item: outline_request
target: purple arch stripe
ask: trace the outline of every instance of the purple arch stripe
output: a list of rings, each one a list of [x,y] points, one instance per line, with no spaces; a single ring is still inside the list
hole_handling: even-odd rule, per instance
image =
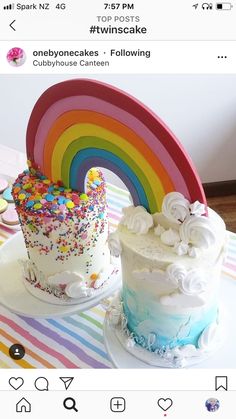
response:
[[[133,202],[134,205],[136,206],[140,204],[140,199],[138,195],[137,191],[129,177],[124,174],[123,175],[122,180],[125,184],[131,195]],[[116,166],[115,168],[112,162],[110,162],[106,161],[106,166],[104,166],[104,159],[100,158],[101,157],[97,157],[93,159],[93,161],[94,167],[98,167],[105,168],[112,171],[114,174],[116,171]],[[87,160],[86,159],[80,167],[79,167],[81,172],[86,174],[91,168],[91,159]]]
[[[88,110],[93,111],[107,115],[117,120],[127,126],[144,139],[146,143],[157,156],[160,160],[167,171],[169,173],[176,190],[181,191],[186,198],[190,198],[190,193],[186,184],[183,176],[170,155],[158,138],[140,121],[137,118],[120,108],[102,100],[88,96],[72,96],[74,97],[65,98],[58,101],[50,107],[44,115],[39,124],[35,139],[34,154],[35,161],[42,169],[43,165],[43,159],[44,143],[49,131],[56,119],[66,112],[74,110]]]

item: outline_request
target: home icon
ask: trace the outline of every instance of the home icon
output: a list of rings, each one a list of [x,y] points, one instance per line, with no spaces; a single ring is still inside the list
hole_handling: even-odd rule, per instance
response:
[[[22,398],[16,405],[16,412],[21,413],[31,412],[31,404],[24,398]]]

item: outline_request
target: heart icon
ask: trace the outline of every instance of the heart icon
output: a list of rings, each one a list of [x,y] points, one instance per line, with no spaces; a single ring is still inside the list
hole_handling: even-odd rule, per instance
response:
[[[158,406],[164,411],[167,411],[173,404],[173,403],[172,399],[168,398],[164,399],[165,398],[160,398],[157,402]]]
[[[12,377],[9,379],[9,383],[11,387],[15,390],[17,390],[23,386],[24,382],[23,378],[19,377],[15,378],[17,377]]]

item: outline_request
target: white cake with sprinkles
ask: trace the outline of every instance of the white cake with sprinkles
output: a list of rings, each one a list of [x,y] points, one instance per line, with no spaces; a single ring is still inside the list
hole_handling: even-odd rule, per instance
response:
[[[13,194],[24,237],[28,255],[28,260],[22,260],[25,284],[31,293],[49,302],[61,304],[73,303],[79,300],[92,298],[95,292],[102,287],[113,271],[113,267],[110,263],[110,255],[107,244],[108,227],[105,183],[100,171],[92,168],[88,173],[86,193],[80,193],[65,187],[60,183],[54,184],[43,175],[32,167],[29,169],[19,175],[13,186]]]

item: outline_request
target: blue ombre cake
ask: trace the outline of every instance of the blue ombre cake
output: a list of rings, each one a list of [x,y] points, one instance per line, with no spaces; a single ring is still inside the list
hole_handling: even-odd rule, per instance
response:
[[[111,252],[115,256],[121,255],[123,283],[120,299],[110,310],[110,319],[115,326],[116,334],[128,351],[151,365],[173,367],[181,367],[199,362],[209,356],[220,344],[222,340],[222,333],[220,325],[220,318],[218,293],[220,276],[226,238],[225,223],[213,210],[208,209],[208,217],[205,217],[205,206],[198,202],[191,204],[179,193],[173,192],[165,196],[162,207],[162,212],[151,215],[142,207],[131,207],[124,209],[124,215],[116,232],[111,234],[109,238],[109,244]]]

